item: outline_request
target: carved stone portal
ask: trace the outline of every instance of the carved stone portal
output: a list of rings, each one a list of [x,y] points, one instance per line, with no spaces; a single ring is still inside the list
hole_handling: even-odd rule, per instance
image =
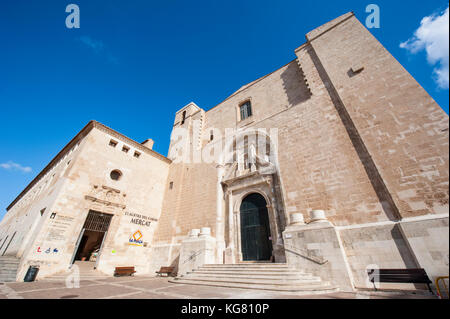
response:
[[[281,198],[281,191],[278,176],[278,171],[276,165],[270,161],[269,157],[257,153],[255,145],[250,145],[247,153],[236,151],[235,157],[237,161],[230,163],[225,166],[224,172],[221,183],[224,193],[224,197],[226,205],[225,212],[225,240],[226,246],[224,254],[224,263],[238,263],[243,261],[242,250],[241,225],[241,217],[240,208],[243,200],[249,195],[253,193],[257,193],[263,196],[266,202],[270,228],[270,239],[272,243],[273,253],[273,261],[282,263],[286,261],[283,242],[282,233],[286,225],[286,219]]]

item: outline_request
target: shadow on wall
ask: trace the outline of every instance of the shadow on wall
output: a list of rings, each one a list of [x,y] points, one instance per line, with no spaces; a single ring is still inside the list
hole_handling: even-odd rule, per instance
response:
[[[178,273],[179,260],[180,256],[178,255],[172,262],[170,266],[170,267],[174,267],[174,273]]]
[[[411,253],[402,234],[398,225],[394,225],[394,226],[391,231],[391,234],[394,241],[401,257],[407,269],[408,268],[419,268],[419,267]]]
[[[353,272],[355,279],[355,284],[360,287],[364,287],[367,279],[367,266],[376,264],[379,269],[411,269],[420,268],[416,262],[415,258],[402,234],[399,225],[381,225],[362,228],[349,229],[339,231],[343,242],[343,246]],[[423,284],[414,284],[416,289],[427,289]]]
[[[391,234],[394,241],[401,257],[407,269],[414,269],[421,268],[410,251],[398,225],[395,225],[391,231]],[[426,284],[414,284],[416,289],[426,289]]]
[[[306,84],[303,72],[300,68],[296,60],[290,63],[280,76],[283,82],[283,87],[288,99],[290,106],[294,106],[301,103],[306,101],[311,98],[311,93],[309,89]]]

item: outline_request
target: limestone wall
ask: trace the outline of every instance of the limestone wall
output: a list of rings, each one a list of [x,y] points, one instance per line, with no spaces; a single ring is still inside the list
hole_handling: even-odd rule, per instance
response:
[[[78,157],[71,162],[73,166],[64,174],[65,182],[50,212],[55,214],[54,218],[47,217],[37,237],[25,252],[18,278],[22,278],[29,264],[40,265],[39,278],[67,269],[74,253],[75,245],[86,218],[90,210],[113,215],[103,247],[98,267],[100,271],[111,274],[116,266],[135,266],[138,273],[148,273],[150,250],[153,234],[161,214],[162,196],[165,187],[169,163],[150,152],[143,151],[141,147],[136,148],[136,143],[101,128],[93,128],[84,139],[84,144]],[[130,245],[129,239],[137,231],[142,232],[142,245]],[[110,172],[116,168],[122,172],[121,178],[117,181],[111,179]],[[110,146],[111,139],[117,142],[115,147]],[[123,146],[129,148],[128,152],[123,152]],[[134,156],[135,150],[140,153],[139,157]],[[141,225],[136,223],[136,218],[141,221]]]
[[[360,288],[367,288],[367,281],[368,277],[366,268],[373,268],[401,269],[412,268],[419,268],[405,241],[397,224],[388,224],[390,225],[362,227],[347,229],[343,229],[339,231],[344,249],[346,254],[353,274],[355,287]],[[381,288],[388,288],[393,286],[388,284],[381,284]],[[402,287],[408,289],[407,285],[400,285],[396,284],[395,287]]]
[[[414,254],[417,264],[422,268],[426,269],[427,273],[433,281],[440,276],[448,276],[449,272],[449,216],[424,220],[406,220],[400,223],[400,228],[410,247]]]
[[[306,272],[311,273],[339,288],[346,291],[353,290],[352,275],[348,270],[347,262],[345,253],[342,248],[339,236],[334,227],[327,222],[319,222],[306,225],[289,226],[284,233],[285,249],[287,261],[289,265]]]
[[[0,255],[4,253],[7,256],[15,256],[20,258],[25,250],[27,249],[30,242],[32,242],[41,228],[44,220],[50,216],[51,209],[65,182],[65,174],[73,167],[74,159],[79,155],[81,141],[77,141],[54,163],[52,163],[45,174],[36,178],[30,188],[23,193],[12,207],[7,212],[0,224],[0,245],[4,244],[0,251]]]
[[[409,217],[433,213],[438,214],[448,212],[448,180],[449,176],[448,147],[448,116],[416,81],[353,15],[346,15],[336,20],[327,27],[313,32],[307,35],[316,57],[316,67],[323,70],[321,76],[323,80],[328,81],[330,93],[337,93],[335,104],[343,120],[348,122],[347,129],[354,131],[355,139],[360,139],[368,151],[359,150],[368,160],[372,160],[383,182],[375,186],[388,192],[401,217]]]

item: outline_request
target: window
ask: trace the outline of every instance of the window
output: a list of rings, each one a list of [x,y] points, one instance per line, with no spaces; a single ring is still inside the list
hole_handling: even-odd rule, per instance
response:
[[[134,153],[134,157],[139,158],[141,154],[140,152],[135,151]]]
[[[109,145],[109,146],[116,147],[118,143],[118,142],[114,140],[110,140]]]
[[[182,116],[181,125],[185,123],[186,115],[186,111],[183,111]]]
[[[246,101],[246,102],[240,105],[240,111],[241,121],[246,119],[252,116],[252,112],[251,105],[250,101]]]
[[[210,132],[210,140],[211,142],[214,138],[214,132],[212,129]]]
[[[44,209],[40,210],[40,216],[44,216],[43,215],[45,212],[46,208],[42,208]]]
[[[111,179],[117,181],[121,178],[122,174],[119,170],[115,170],[111,171],[110,175]]]
[[[170,182],[169,187],[169,189],[173,189],[173,182]]]
[[[122,151],[126,153],[129,153],[127,152],[131,149],[130,148],[124,145],[122,148]]]

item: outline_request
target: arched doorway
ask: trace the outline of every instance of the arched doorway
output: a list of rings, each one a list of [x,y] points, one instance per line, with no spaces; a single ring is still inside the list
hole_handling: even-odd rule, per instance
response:
[[[241,241],[242,257],[244,261],[270,261],[272,254],[272,245],[270,237],[271,235],[270,230],[269,219],[266,200],[261,194],[253,193],[244,198],[241,204],[240,209]]]

